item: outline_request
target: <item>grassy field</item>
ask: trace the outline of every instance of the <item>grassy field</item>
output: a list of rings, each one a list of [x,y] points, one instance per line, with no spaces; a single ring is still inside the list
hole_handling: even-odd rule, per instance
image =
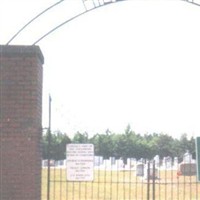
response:
[[[135,171],[113,171],[95,170],[95,177],[93,182],[66,182],[66,170],[62,169],[51,169],[50,194],[50,199],[53,200],[120,200],[137,200],[147,199],[147,190],[148,186],[147,181],[140,177],[136,176]],[[168,170],[166,171],[159,171],[158,175],[159,179],[155,181],[155,199],[165,200],[196,200],[200,199],[200,187],[196,180],[196,176],[181,176],[177,177],[176,171]],[[47,200],[47,170],[43,168],[42,173],[42,200]],[[153,199],[153,185],[151,180],[149,187],[149,199]]]

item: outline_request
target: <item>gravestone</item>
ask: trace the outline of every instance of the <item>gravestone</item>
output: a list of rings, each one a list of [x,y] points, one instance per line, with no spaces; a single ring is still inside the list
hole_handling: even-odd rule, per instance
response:
[[[160,165],[160,159],[159,155],[156,155],[154,158],[156,168],[157,167],[161,166]]]
[[[144,172],[145,166],[143,163],[138,163],[136,166],[136,176],[144,176]]]
[[[183,158],[183,162],[186,163],[191,163],[192,161],[192,154],[190,154],[188,150],[187,151],[184,155]]]
[[[180,175],[187,176],[192,176],[196,175],[196,163],[180,163],[179,168]]]
[[[99,166],[103,164],[103,157],[101,156],[95,156],[94,159],[94,164],[95,166]]]
[[[64,167],[65,167],[64,164],[64,160],[61,160],[57,161],[57,167],[61,168]]]
[[[195,160],[192,159],[192,154],[188,153],[190,152],[188,151],[184,154],[183,159],[183,161],[179,164],[179,168],[178,171],[179,171],[181,175],[188,176],[192,176],[196,175],[197,171],[196,168],[196,164]]]
[[[173,166],[176,170],[178,167],[178,157],[174,157],[174,161]]]
[[[104,160],[103,161],[103,168],[101,169],[110,170],[113,168],[112,161],[111,159],[106,159]]]
[[[109,160],[110,158],[111,165],[115,165],[115,157],[110,157]]]
[[[48,165],[48,160],[44,160],[43,159],[42,164],[43,167],[47,167]]]
[[[124,163],[122,159],[118,159],[117,161],[116,159],[116,163],[117,169],[120,169],[124,167]]]
[[[172,158],[169,156],[165,157],[163,159],[163,166],[165,169],[169,169],[172,168]]]
[[[158,179],[158,170],[156,167],[153,172],[153,167],[151,164],[148,170],[147,164],[144,169],[144,179],[146,179],[147,181],[147,179],[151,180],[154,179]],[[149,177],[148,176],[149,173]],[[149,169],[149,172],[148,171]]]

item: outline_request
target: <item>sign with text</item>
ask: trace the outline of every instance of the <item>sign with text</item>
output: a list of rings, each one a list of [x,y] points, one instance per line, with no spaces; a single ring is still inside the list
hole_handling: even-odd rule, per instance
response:
[[[94,173],[94,145],[92,144],[68,144],[67,147],[67,172],[67,180],[70,181],[93,181]]]

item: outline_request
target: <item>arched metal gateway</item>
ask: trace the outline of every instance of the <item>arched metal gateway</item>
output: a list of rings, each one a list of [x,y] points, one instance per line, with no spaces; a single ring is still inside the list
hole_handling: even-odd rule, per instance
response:
[[[115,3],[121,2],[124,1],[130,1],[128,0],[80,0],[80,5],[81,3],[83,8],[82,8],[79,13],[76,14],[63,21],[63,22],[59,24],[52,29],[47,32],[32,43],[32,45],[36,45],[37,44],[46,37],[66,24],[83,15],[89,12],[102,7],[105,6]],[[31,26],[31,23],[38,19],[39,18],[50,10],[53,9],[60,4],[67,0],[60,0],[39,13],[18,30],[9,40],[6,44],[7,45],[9,45],[14,39],[20,35],[20,33],[24,31],[28,26]],[[196,0],[197,1],[191,0],[180,0],[198,6],[200,6],[200,2]]]
[[[156,159],[151,162],[143,160],[141,161],[136,161],[129,157],[125,165],[122,160],[113,158],[103,160],[103,158],[99,156],[94,158],[94,174],[92,180],[70,180],[67,178],[66,165],[66,161],[57,161],[51,160],[51,153],[49,153],[49,158],[42,168],[42,173],[46,180],[43,180],[42,191],[42,200],[83,200],[81,199],[90,200],[127,200],[136,199],[140,200],[145,199],[161,200],[168,199],[177,199],[184,200],[200,199],[200,187],[197,181],[194,165],[191,161],[182,164],[178,170],[178,164],[176,159],[165,158],[162,164]],[[55,27],[44,34],[31,44],[35,45],[55,31],[71,21],[89,12],[104,6],[123,1],[124,0],[80,0],[80,4],[82,4],[82,11],[62,22]],[[10,45],[17,36],[28,26],[42,15],[65,1],[61,0],[41,12],[26,24],[6,43]],[[78,154],[73,159],[78,159],[79,155],[86,154],[92,151],[92,148],[83,145],[79,146],[75,146],[70,150],[71,154],[76,153]],[[92,158],[86,156],[86,161],[79,163],[74,160],[74,169],[80,164],[82,164],[82,168],[87,167],[87,160]],[[186,0],[185,2],[199,6],[199,2]],[[49,125],[49,145],[51,136]],[[82,149],[82,152],[78,151],[76,148]],[[51,152],[51,147],[49,146],[49,152]]]
[[[36,45],[38,43],[43,39],[55,31],[71,21],[87,13],[96,9],[110,4],[119,2],[123,1],[127,1],[125,0],[80,0],[79,3],[80,4],[82,5],[82,9],[76,14],[70,17],[66,20],[59,24],[55,27],[47,32],[35,41],[34,41],[32,45]],[[18,30],[9,40],[6,44],[7,45],[8,45],[25,29],[29,26],[30,26],[32,25],[30,24],[39,18],[50,10],[55,8],[57,6],[65,1],[66,0],[61,0],[52,5],[47,8],[34,17]]]

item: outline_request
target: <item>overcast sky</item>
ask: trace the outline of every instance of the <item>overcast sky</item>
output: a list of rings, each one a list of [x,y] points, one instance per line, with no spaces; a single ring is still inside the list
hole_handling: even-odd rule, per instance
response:
[[[52,130],[58,129],[71,135],[78,131],[82,132],[86,131],[91,135],[97,133],[104,133],[107,128],[116,133],[123,132],[129,123],[136,133],[166,133],[177,137],[184,133],[194,137],[200,135],[200,28],[199,24],[200,14],[200,7],[191,4],[180,0],[128,0],[99,8],[84,15],[70,22],[38,43],[45,57],[44,72],[43,127],[48,125],[48,93],[52,95]],[[20,0],[16,1],[10,0],[0,0],[0,43],[5,44],[25,23],[44,9],[57,1],[53,0]],[[46,32],[60,23],[84,10],[81,0],[66,0],[33,23],[16,38],[11,44],[31,44]]]

